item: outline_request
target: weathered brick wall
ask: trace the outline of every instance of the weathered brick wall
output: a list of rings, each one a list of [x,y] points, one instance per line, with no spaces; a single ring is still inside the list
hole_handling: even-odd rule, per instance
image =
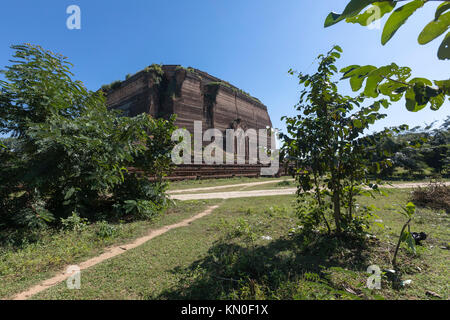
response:
[[[209,128],[213,127],[223,131],[232,127],[237,123],[245,129],[261,129],[273,126],[266,107],[255,99],[246,95],[228,83],[224,83],[219,79],[199,70],[182,68],[177,65],[162,66],[164,73],[160,83],[155,84],[153,74],[146,72],[140,72],[121,83],[120,87],[109,91],[107,95],[107,103],[110,108],[130,109],[128,115],[132,116],[145,112],[156,117],[177,114],[176,125],[181,128],[185,128],[193,133],[194,121],[202,121],[204,131]]]

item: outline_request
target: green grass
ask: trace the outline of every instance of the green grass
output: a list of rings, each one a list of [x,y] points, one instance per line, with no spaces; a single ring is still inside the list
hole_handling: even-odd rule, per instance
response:
[[[68,265],[76,264],[94,256],[101,254],[106,247],[126,243],[138,237],[146,234],[150,230],[175,223],[192,216],[204,210],[213,201],[187,201],[189,202],[178,203],[153,221],[140,221],[123,224],[117,224],[110,226],[113,231],[109,237],[103,238],[99,236],[101,225],[100,223],[88,225],[82,232],[55,230],[44,230],[37,232],[27,241],[18,246],[6,246],[0,247],[0,298],[7,298],[32,286],[50,277]]]
[[[282,189],[287,188],[296,188],[296,184],[293,180],[289,180],[289,179],[285,177],[281,182],[278,182],[267,184],[256,186],[247,187],[243,189],[244,191],[263,190]]]
[[[234,178],[213,179],[195,180],[187,180],[175,182],[170,182],[169,190],[179,190],[195,188],[199,188],[220,186],[238,184],[260,182],[264,181],[277,180],[281,178],[263,177],[256,178],[242,177],[236,177]]]
[[[210,215],[194,222],[188,227],[173,230],[117,257],[82,272],[81,290],[70,290],[62,283],[35,296],[34,299],[241,299],[428,299],[427,290],[435,292],[444,299],[448,299],[449,257],[449,222],[447,213],[418,208],[416,220],[412,223],[412,231],[425,231],[429,237],[414,255],[402,246],[398,257],[402,280],[413,280],[410,285],[396,290],[385,278],[381,290],[370,290],[365,287],[368,276],[366,272],[368,265],[377,264],[383,269],[391,268],[390,261],[404,218],[395,211],[407,203],[410,190],[386,190],[390,196],[373,199],[364,197],[359,199],[360,205],[373,204],[380,208],[378,220],[383,220],[384,228],[375,226],[370,232],[376,235],[376,239],[368,239],[364,241],[332,238],[320,235],[312,236],[312,240],[305,242],[292,206],[295,196],[285,196],[238,199],[232,199],[221,202],[221,206]]]
[[[239,191],[243,191],[266,190],[278,189],[289,188],[295,188],[296,186],[294,182],[289,180],[286,178],[279,178],[276,180],[283,180],[280,182],[276,182],[259,185],[253,186],[243,186],[237,187],[232,185],[237,185],[243,183],[247,183],[247,181],[242,183],[239,179],[234,183],[228,187],[219,189],[204,190],[196,191],[189,191],[186,193],[193,194],[216,193],[230,192]],[[259,179],[253,182],[263,182]],[[224,184],[222,185],[226,186],[229,184]]]

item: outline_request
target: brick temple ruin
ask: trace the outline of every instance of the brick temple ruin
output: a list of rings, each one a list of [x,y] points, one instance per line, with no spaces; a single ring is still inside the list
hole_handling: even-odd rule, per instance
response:
[[[257,130],[261,129],[272,128],[272,123],[265,105],[247,93],[228,83],[197,69],[183,67],[176,65],[153,65],[127,78],[123,81],[118,81],[103,89],[106,93],[108,107],[122,110],[126,116],[133,116],[143,113],[147,113],[154,117],[168,118],[172,113],[177,115],[175,125],[180,128],[186,128],[189,132],[194,133],[194,121],[201,121],[203,132],[211,128],[216,128],[223,132],[227,129],[253,129]],[[267,145],[270,147],[270,137]]]

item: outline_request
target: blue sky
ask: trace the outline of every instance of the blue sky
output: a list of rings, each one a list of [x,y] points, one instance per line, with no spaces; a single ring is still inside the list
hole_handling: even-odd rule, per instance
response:
[[[437,49],[441,41],[437,40],[426,46],[420,46],[417,42],[417,35],[433,16],[437,3],[429,3],[409,20],[385,47],[380,44],[381,30],[370,30],[357,25],[342,23],[327,29],[323,28],[324,19],[330,11],[341,12],[349,0],[318,1],[304,0],[229,0],[225,1],[211,0],[182,1],[178,0],[155,1],[151,0],[108,1],[102,0],[42,0],[10,1],[4,0],[0,14],[0,67],[6,66],[12,54],[9,45],[29,42],[66,55],[75,66],[73,70],[77,79],[82,80],[89,89],[96,90],[102,85],[124,77],[153,63],[176,64],[198,68],[233,84],[259,98],[268,108],[274,127],[284,129],[280,116],[295,114],[294,106],[298,99],[300,89],[295,78],[286,74],[290,68],[309,73],[315,72],[313,62],[316,56],[329,50],[333,44],[338,44],[345,50],[338,66],[343,67],[352,64],[371,64],[379,66],[393,62],[412,68],[415,76],[425,76],[431,79],[449,79],[450,61],[439,61],[436,56]],[[374,126],[374,130],[405,123],[414,126],[442,119],[450,115],[450,104],[448,100],[439,111],[423,110],[418,113],[408,113],[402,103],[393,105],[387,111],[388,117]],[[66,8],[73,4],[80,6],[82,14],[82,30],[68,30],[66,26]],[[352,94],[347,83],[342,83],[343,94]]]

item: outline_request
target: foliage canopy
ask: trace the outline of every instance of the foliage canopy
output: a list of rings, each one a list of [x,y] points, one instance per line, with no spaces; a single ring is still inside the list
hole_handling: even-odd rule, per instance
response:
[[[111,216],[112,212],[123,216],[125,212],[131,212],[128,201],[136,201],[136,206],[145,204],[147,216],[156,213],[165,202],[162,176],[170,169],[171,133],[174,129],[173,120],[154,119],[144,113],[133,118],[121,117],[119,112],[107,109],[102,91],[94,92],[87,90],[81,82],[72,79],[71,65],[66,58],[37,46],[27,44],[12,46],[15,51],[13,63],[2,72],[6,80],[0,82],[0,133],[10,135],[4,142],[0,152],[0,223],[4,226],[17,226],[37,227],[68,216],[74,213],[90,218],[100,215]],[[150,183],[145,175],[155,175],[159,177],[155,183]],[[141,171],[141,175],[128,171],[129,166]],[[127,210],[123,209],[128,204]]]
[[[411,69],[407,67],[400,67],[393,63],[383,67],[353,65],[343,69],[344,79],[349,79],[353,90],[360,91],[365,81],[364,95],[375,98],[381,94],[388,97],[392,101],[398,101],[405,96],[407,110],[415,112],[421,110],[429,104],[432,110],[438,110],[450,96],[450,80],[430,80],[423,77],[411,78]],[[384,16],[390,14],[384,26],[381,42],[384,46],[416,11],[424,7],[428,0],[413,0],[401,5],[401,1],[350,0],[341,14],[330,12],[325,21],[325,28],[344,20],[349,23],[357,23],[363,26],[367,26],[371,23],[380,19]],[[436,10],[434,17],[424,28],[418,36],[418,41],[420,45],[428,44],[446,32],[450,26],[450,3],[443,0]],[[448,32],[443,39],[438,51],[438,58],[442,60],[450,59],[450,32]]]

